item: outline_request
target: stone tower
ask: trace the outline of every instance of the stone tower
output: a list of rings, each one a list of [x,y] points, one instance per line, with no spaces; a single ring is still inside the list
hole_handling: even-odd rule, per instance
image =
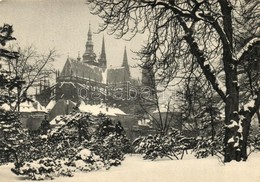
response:
[[[94,65],[96,64],[96,54],[94,52],[94,48],[93,50],[94,46],[92,40],[91,24],[90,26],[89,24],[89,28],[87,41],[85,47],[86,49],[84,54],[83,55],[83,62],[86,63]]]

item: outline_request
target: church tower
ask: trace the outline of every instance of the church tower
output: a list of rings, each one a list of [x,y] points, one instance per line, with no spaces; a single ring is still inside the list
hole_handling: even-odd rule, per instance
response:
[[[92,38],[91,25],[89,25],[89,28],[87,41],[85,47],[86,49],[84,54],[83,55],[83,61],[84,63],[88,63],[90,64],[95,65],[96,61],[96,54],[94,52],[94,48],[93,50],[94,44],[93,46]]]
[[[103,37],[102,44],[101,55],[100,53],[99,63],[100,67],[102,67],[104,69],[108,68],[107,67],[106,53],[105,50],[105,44],[104,35]]]
[[[126,48],[125,46],[123,60],[122,67],[124,67],[125,71],[124,78],[125,76],[125,80],[130,80],[130,69],[129,68],[127,54]]]

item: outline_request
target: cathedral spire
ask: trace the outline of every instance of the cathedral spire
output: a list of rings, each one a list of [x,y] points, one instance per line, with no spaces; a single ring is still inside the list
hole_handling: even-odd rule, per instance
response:
[[[129,68],[127,54],[126,47],[125,45],[123,60],[122,67],[124,67],[127,75],[130,77],[130,72]]]
[[[103,35],[102,46],[101,52],[100,56],[99,63],[101,67],[106,68],[107,66],[106,54],[105,49],[105,42],[104,37]]]
[[[96,54],[94,52],[94,46],[92,40],[91,24],[89,24],[88,36],[87,41],[85,47],[86,49],[84,54],[83,55],[83,62],[91,64],[97,64],[96,61]]]
[[[90,43],[93,44],[92,41],[92,35],[91,28],[91,24],[89,24],[88,36],[87,41],[90,45]]]

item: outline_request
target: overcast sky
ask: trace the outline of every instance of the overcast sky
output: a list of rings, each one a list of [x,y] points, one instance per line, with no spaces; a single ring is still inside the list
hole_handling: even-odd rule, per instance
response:
[[[99,18],[90,14],[88,7],[85,3],[85,0],[0,0],[0,24],[6,23],[13,24],[14,32],[13,36],[15,36],[19,45],[24,46],[34,45],[40,53],[47,52],[48,49],[55,48],[60,56],[57,60],[54,66],[60,69],[62,68],[68,55],[73,58],[77,58],[79,50],[81,57],[85,50],[85,46],[89,24],[91,22],[92,31],[96,32],[98,28],[98,24],[102,21]],[[102,38],[105,34],[106,52],[108,61],[108,65],[118,66],[122,63],[123,57],[124,46],[127,47],[129,62],[132,66],[137,63],[132,59],[136,56],[129,51],[132,50],[137,51],[140,47],[144,39],[140,36],[129,42],[116,39],[112,36],[107,35],[106,33],[100,34],[93,34],[94,49],[97,55],[100,54]],[[132,75],[136,77],[136,72]]]

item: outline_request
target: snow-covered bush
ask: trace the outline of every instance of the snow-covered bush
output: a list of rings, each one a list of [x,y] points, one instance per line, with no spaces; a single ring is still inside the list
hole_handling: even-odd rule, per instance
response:
[[[253,129],[250,130],[250,132],[248,140],[248,148],[249,152],[248,156],[249,155],[254,151],[260,151],[260,132],[258,127],[257,130],[258,131],[253,131]]]
[[[159,157],[162,158],[167,157],[171,159],[174,159],[171,157],[175,157],[177,159],[182,159],[185,150],[189,149],[191,147],[193,139],[189,138],[183,136],[180,131],[174,129],[171,133],[164,135],[159,134],[146,136],[147,137],[140,137],[136,139],[133,143],[135,151],[135,152],[139,153],[144,154],[143,158],[145,159],[149,159],[154,160]]]
[[[121,162],[124,158],[125,152],[126,154],[129,147],[130,149],[130,143],[128,139],[124,136],[118,136],[114,133],[111,134],[105,137],[92,137],[90,141],[85,141],[85,143],[83,143],[83,146],[90,149],[93,153],[101,157],[101,158],[106,166],[106,167],[117,166],[121,164]]]
[[[21,164],[16,164],[15,168],[10,169],[15,173],[15,174],[25,176],[30,179],[35,180],[39,180],[52,179],[56,176],[61,176],[59,175],[68,176],[73,176],[72,171],[73,173],[73,170],[68,168],[65,164],[67,162],[63,161],[56,161],[51,158],[45,158],[29,162],[25,162]]]
[[[73,176],[73,171],[80,171],[87,172],[104,168],[108,169],[112,166],[120,165],[122,160],[124,159],[124,155],[130,147],[130,142],[123,133],[122,129],[118,129],[112,124],[111,120],[103,116],[103,119],[93,117],[89,114],[81,113],[77,113],[69,118],[65,118],[64,125],[54,131],[45,133],[42,135],[29,135],[32,137],[25,150],[27,155],[24,156],[24,160],[16,163],[16,167],[12,170],[15,174],[27,176],[28,178],[36,180],[48,179],[48,178],[52,179],[56,176]],[[104,123],[102,122],[104,118],[109,123]]]
[[[4,158],[0,157],[0,163],[4,162],[19,161],[19,156],[22,152],[21,147],[23,143],[26,138],[25,134],[22,128],[22,126],[18,118],[18,114],[11,111],[6,111],[0,108],[0,148],[1,156],[5,156]],[[6,161],[1,161],[4,160]]]
[[[195,152],[195,157],[200,158],[205,158],[209,156],[215,156],[213,155],[220,157],[223,155],[223,144],[224,136],[223,132],[218,132],[212,140],[212,138],[211,136],[205,137],[197,137],[196,139],[197,145],[194,147],[193,152]]]
[[[66,158],[62,160],[61,159],[43,158],[38,160],[30,161],[32,162],[16,163],[16,167],[11,169],[15,174],[24,176],[28,178],[28,179],[37,180],[53,179],[54,177],[65,176],[72,177],[74,172],[77,171],[90,172],[90,171],[102,169],[105,166],[104,163],[100,157],[96,155],[88,149],[83,148],[79,148],[78,151],[73,158],[70,159]]]
[[[205,158],[211,155],[212,156],[216,155],[214,156],[222,157],[223,153],[224,132],[223,128],[224,128],[223,122],[219,108],[208,105],[204,113],[200,115],[199,130],[199,135],[196,139],[197,144],[194,148],[193,152],[195,152],[195,156],[198,158]]]
[[[109,118],[103,115],[99,115],[97,119],[98,123],[98,126],[96,131],[94,135],[93,134],[90,140],[86,140],[83,144],[84,147],[88,148],[97,155],[101,157],[105,164],[108,169],[112,166],[116,166],[120,165],[122,160],[124,159],[124,155],[129,152],[130,152],[131,148],[131,144],[129,139],[125,136],[123,127],[122,127],[120,121],[119,123],[118,121],[116,125],[113,125],[112,120]]]
[[[81,148],[74,158],[70,161],[69,165],[72,166],[73,166],[77,169],[81,171],[89,172],[89,171],[102,169],[105,166],[103,161],[100,157],[100,156],[94,154],[91,150],[85,148]]]

